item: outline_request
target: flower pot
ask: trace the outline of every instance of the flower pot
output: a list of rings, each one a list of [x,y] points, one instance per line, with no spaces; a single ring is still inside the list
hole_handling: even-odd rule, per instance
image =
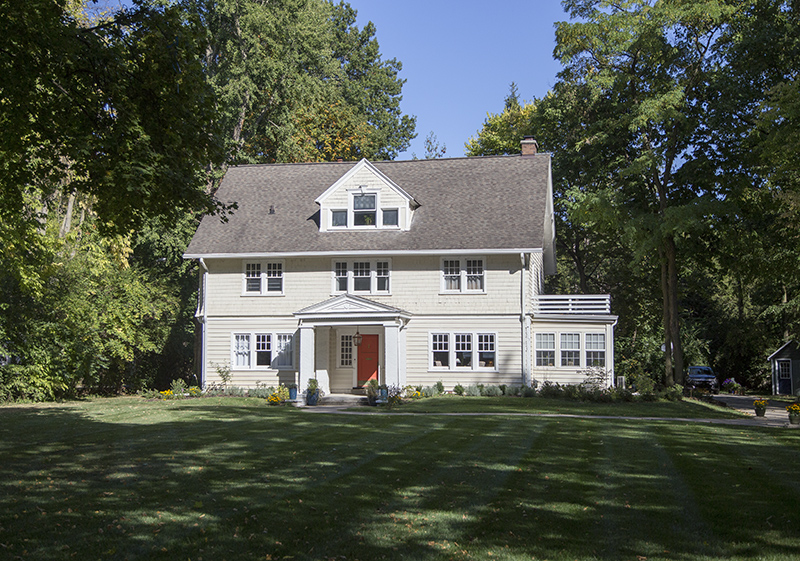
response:
[[[293,401],[297,399],[297,388],[289,388],[289,399]]]
[[[319,390],[315,390],[313,391],[307,391],[306,398],[306,404],[310,406],[316,406],[318,402],[319,396]]]
[[[755,415],[758,417],[764,417],[765,415],[766,409],[761,408],[757,408],[756,410],[755,408]]]
[[[789,417],[789,423],[793,425],[800,425],[800,414],[790,414]]]

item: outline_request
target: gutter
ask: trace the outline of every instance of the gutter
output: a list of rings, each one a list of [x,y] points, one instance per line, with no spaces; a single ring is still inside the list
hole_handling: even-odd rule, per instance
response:
[[[200,386],[204,391],[206,384],[206,363],[207,341],[207,310],[206,306],[207,300],[207,283],[209,271],[202,256],[198,261],[203,271],[200,283],[200,292],[198,300],[198,308],[195,317],[199,319],[201,326],[201,336],[202,346],[200,356],[201,356],[200,373]]]

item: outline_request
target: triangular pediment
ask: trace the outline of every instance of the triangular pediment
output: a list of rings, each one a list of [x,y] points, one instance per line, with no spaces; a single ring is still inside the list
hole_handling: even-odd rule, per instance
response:
[[[293,315],[300,317],[327,316],[392,316],[392,317],[409,315],[407,313],[399,309],[357,296],[344,294],[307,307],[297,312]]]
[[[323,206],[326,199],[341,189],[346,189],[354,186],[353,181],[357,178],[363,179],[365,174],[372,177],[383,187],[392,191],[404,199],[410,204],[413,198],[390,178],[380,171],[371,163],[366,159],[362,159],[323,193],[317,198],[315,202]],[[356,181],[360,184],[364,181]]]

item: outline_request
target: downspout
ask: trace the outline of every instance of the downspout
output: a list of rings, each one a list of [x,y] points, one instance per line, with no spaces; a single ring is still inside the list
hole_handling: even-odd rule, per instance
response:
[[[206,386],[206,368],[207,336],[207,314],[206,301],[208,270],[203,258],[199,258],[199,263],[203,271],[201,281],[200,292],[198,304],[199,308],[198,313],[201,327],[201,341],[200,380],[200,387],[204,390]]]
[[[522,383],[527,386],[532,385],[531,368],[531,322],[529,314],[527,312],[527,304],[525,279],[526,265],[526,258],[525,253],[521,252],[520,257],[521,266],[520,273],[520,305],[521,313],[520,317],[522,334]]]

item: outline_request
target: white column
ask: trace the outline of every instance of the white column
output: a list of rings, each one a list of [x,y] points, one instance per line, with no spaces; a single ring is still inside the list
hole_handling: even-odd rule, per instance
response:
[[[315,373],[321,390],[326,394],[330,394],[329,358],[330,352],[329,348],[330,338],[330,328],[326,327],[317,328],[319,337],[315,337],[316,358],[315,359]]]
[[[384,377],[386,385],[394,385],[402,387],[403,385],[400,374],[400,348],[399,325],[390,325],[384,325],[384,339],[385,343],[384,356],[385,363],[384,372]]]
[[[308,385],[308,381],[315,377],[315,331],[313,326],[306,326],[304,325],[299,327],[299,380],[298,393],[304,392]]]

